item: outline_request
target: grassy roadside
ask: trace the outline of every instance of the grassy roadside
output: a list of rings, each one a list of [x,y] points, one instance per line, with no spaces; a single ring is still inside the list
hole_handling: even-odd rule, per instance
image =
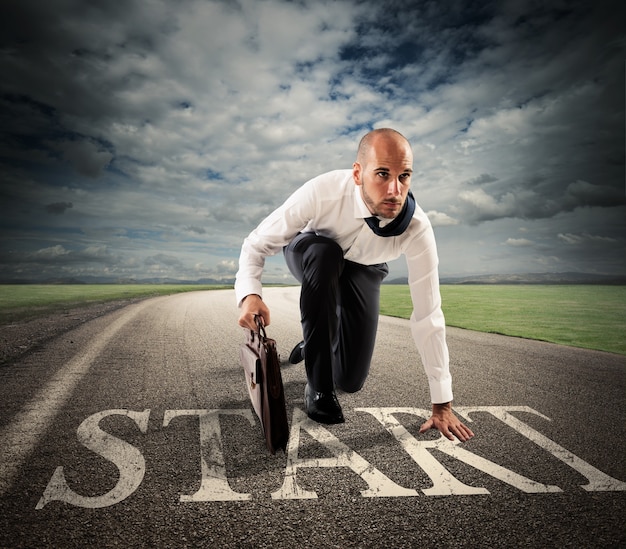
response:
[[[561,285],[441,285],[443,308],[447,325],[473,330],[547,341],[555,343],[618,353],[626,355],[626,286]],[[412,310],[408,285],[383,285],[381,289],[381,314],[409,319]]]
[[[618,353],[626,355],[626,286],[557,285],[442,285],[441,290],[447,325],[473,330],[502,334]],[[25,320],[77,307],[118,300],[133,299],[191,291],[233,288],[226,285],[134,285],[0,285],[0,325]],[[383,285],[381,289],[381,314],[409,319],[412,309],[408,285]]]
[[[158,296],[191,291],[233,288],[226,285],[187,285],[173,284],[153,285],[131,284],[126,285],[86,284],[67,285],[0,285],[0,324],[26,320],[72,308],[113,301]]]

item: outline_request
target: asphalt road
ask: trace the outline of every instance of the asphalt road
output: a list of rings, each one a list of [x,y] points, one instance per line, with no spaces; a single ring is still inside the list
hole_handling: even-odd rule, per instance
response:
[[[626,359],[620,356],[455,329],[449,329],[456,412],[470,422],[476,436],[466,444],[452,444],[435,433],[417,434],[429,406],[427,383],[406,322],[382,316],[370,377],[361,393],[339,395],[347,423],[323,427],[306,419],[301,410],[305,378],[303,365],[284,365],[283,375],[292,432],[288,452],[269,456],[248,402],[237,352],[244,333],[237,325],[233,291],[187,293],[145,300],[88,322],[0,369],[0,548],[157,547],[624,547],[626,543]],[[267,288],[265,298],[273,312],[269,332],[284,359],[300,338],[297,288]]]

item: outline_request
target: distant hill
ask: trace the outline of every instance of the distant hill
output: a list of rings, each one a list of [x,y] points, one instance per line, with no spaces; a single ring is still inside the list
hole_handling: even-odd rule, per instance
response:
[[[612,275],[602,275],[587,273],[525,273],[523,274],[499,274],[477,275],[458,277],[441,277],[440,283],[454,285],[489,284],[591,284],[614,285],[626,285],[626,276]],[[61,278],[41,280],[0,280],[0,284],[172,284],[195,285],[234,285],[234,278],[224,279],[205,278],[194,280],[181,280],[173,278],[153,278],[141,279],[87,276],[79,278]],[[395,285],[409,284],[406,276],[385,281],[384,284]]]
[[[87,276],[79,278],[60,278],[40,280],[0,280],[0,284],[160,284],[204,285],[234,285],[234,278],[221,280],[208,278],[193,280],[181,280],[173,278],[151,278],[143,279],[123,278]]]
[[[569,273],[534,273],[512,274],[499,274],[477,275],[458,277],[441,277],[440,284],[472,285],[470,284],[591,284],[614,285],[626,285],[626,276],[612,275],[601,275],[589,273]],[[408,279],[404,277],[391,280],[384,283],[389,284],[408,284]]]

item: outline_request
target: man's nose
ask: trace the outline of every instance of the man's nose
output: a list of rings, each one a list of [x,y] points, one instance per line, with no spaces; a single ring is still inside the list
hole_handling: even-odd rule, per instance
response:
[[[401,184],[398,178],[392,180],[389,184],[388,190],[388,194],[395,196],[401,194]]]

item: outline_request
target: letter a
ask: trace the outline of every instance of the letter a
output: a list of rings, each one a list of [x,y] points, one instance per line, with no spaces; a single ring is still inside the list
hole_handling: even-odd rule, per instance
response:
[[[316,492],[305,490],[298,486],[296,476],[298,468],[343,467],[349,468],[367,483],[368,489],[361,492],[363,497],[387,497],[414,496],[418,495],[415,490],[404,488],[395,483],[363,458],[343,443],[326,429],[311,420],[298,408],[294,408],[292,424],[287,452],[287,462],[284,482],[281,489],[271,494],[272,499],[312,499],[317,498]],[[300,434],[302,428],[312,437],[327,448],[335,456],[331,458],[303,459],[298,458]]]

